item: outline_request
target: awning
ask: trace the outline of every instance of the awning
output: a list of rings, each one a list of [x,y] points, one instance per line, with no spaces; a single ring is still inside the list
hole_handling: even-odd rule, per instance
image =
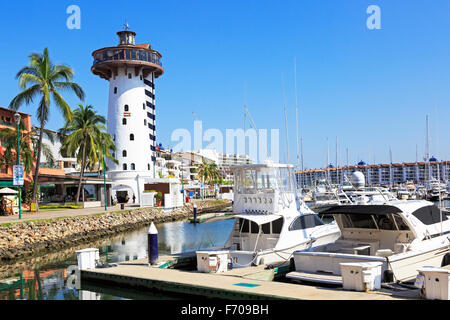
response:
[[[232,216],[236,218],[241,218],[249,220],[256,223],[256,224],[260,225],[268,223],[278,219],[282,217],[283,216],[271,214],[265,215],[257,215],[243,214],[240,214]]]
[[[394,206],[386,205],[337,205],[324,210],[319,213],[322,214],[365,214],[384,215],[402,212],[400,209]]]
[[[0,194],[16,194],[19,192],[17,191],[12,189],[5,187],[7,188],[4,188],[0,189]]]

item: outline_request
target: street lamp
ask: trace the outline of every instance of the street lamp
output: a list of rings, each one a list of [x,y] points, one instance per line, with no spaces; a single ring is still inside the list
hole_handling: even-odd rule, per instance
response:
[[[20,165],[20,144],[19,127],[21,116],[20,114],[16,112],[14,115],[14,119],[16,123],[17,127],[17,157],[18,165]],[[19,199],[18,197],[19,207],[19,219],[21,219],[21,187],[22,186],[18,185]]]

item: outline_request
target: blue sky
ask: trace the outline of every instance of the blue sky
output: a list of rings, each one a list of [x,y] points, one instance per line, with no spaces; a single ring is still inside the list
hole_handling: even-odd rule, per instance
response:
[[[0,106],[6,106],[19,91],[15,73],[28,62],[28,55],[48,47],[54,62],[69,64],[75,71],[75,81],[85,89],[87,96],[86,103],[91,104],[103,115],[107,114],[108,83],[90,73],[92,50],[117,44],[116,34],[127,20],[131,29],[137,32],[136,43],[149,43],[162,54],[165,74],[156,81],[157,139],[165,145],[175,145],[170,140],[171,132],[179,127],[193,131],[193,110],[198,119],[203,121],[203,128],[232,129],[243,127],[244,85],[247,105],[258,129],[280,129],[280,159],[286,162],[282,78],[283,73],[286,93],[291,163],[296,161],[294,66],[294,56],[297,62],[297,83],[300,113],[300,129],[304,143],[304,161],[307,168],[324,167],[327,159],[326,138],[330,141],[330,161],[335,162],[335,139],[339,139],[339,163],[344,164],[348,147],[351,165],[362,159],[370,163],[389,162],[389,146],[395,162],[416,161],[416,144],[421,158],[425,150],[425,116],[430,115],[431,153],[442,159],[450,160],[448,120],[450,116],[450,0],[421,1],[342,0],[250,1],[76,1],[1,1],[0,12],[4,35],[0,63],[1,77]],[[68,30],[66,8],[73,3],[81,8],[81,30]],[[378,5],[381,9],[381,30],[369,30],[366,26],[368,5]],[[57,130],[62,124],[62,115],[53,108],[47,128]],[[20,109],[35,116],[35,107],[30,105]],[[67,99],[73,108],[79,102],[70,94]]]

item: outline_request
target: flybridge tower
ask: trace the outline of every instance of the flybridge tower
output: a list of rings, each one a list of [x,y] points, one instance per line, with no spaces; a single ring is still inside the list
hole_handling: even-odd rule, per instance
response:
[[[140,194],[143,190],[144,181],[139,181],[146,178],[155,178],[154,173],[156,142],[155,103],[155,89],[154,80],[164,73],[161,61],[161,54],[152,48],[150,44],[135,45],[135,32],[128,30],[128,24],[125,24],[125,30],[117,32],[119,42],[118,46],[100,48],[92,53],[94,60],[91,70],[93,74],[109,81],[108,121],[107,125],[108,131],[113,138],[116,148],[115,158],[118,160],[118,164],[108,163],[109,170],[107,175],[117,184],[113,189],[119,197],[119,191],[127,191],[130,198],[135,195],[138,203],[140,199]]]

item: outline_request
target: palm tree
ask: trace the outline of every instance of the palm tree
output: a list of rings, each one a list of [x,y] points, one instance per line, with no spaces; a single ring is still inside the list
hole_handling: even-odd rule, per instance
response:
[[[204,159],[202,159],[202,163],[198,166],[196,170],[203,184],[205,183],[210,185],[211,184],[215,183],[218,178],[220,174],[219,170],[216,164],[212,162],[208,162]]]
[[[113,143],[110,135],[106,133],[105,123],[106,121],[104,117],[96,113],[91,105],[84,106],[79,104],[77,109],[73,111],[73,119],[66,122],[64,127],[60,129],[60,135],[64,137],[62,140],[62,152],[70,156],[76,157],[81,166],[80,177],[75,201],[79,201],[82,183],[82,179],[84,175],[85,169],[89,166],[91,169],[101,161],[103,153],[103,144],[108,151],[104,153],[110,159],[117,162],[109,152],[112,148]],[[83,193],[83,202],[84,200],[84,191]]]
[[[34,98],[40,97],[39,104],[37,110],[37,118],[40,122],[39,141],[37,145],[36,159],[36,163],[34,175],[34,183],[32,199],[36,201],[36,193],[38,182],[42,142],[45,125],[49,117],[51,102],[53,100],[58,109],[62,112],[66,120],[72,119],[72,113],[71,109],[58,91],[72,91],[79,99],[84,100],[85,95],[83,89],[77,84],[72,81],[74,73],[72,69],[68,66],[59,64],[54,65],[51,61],[46,47],[42,54],[38,53],[34,53],[29,56],[30,61],[28,66],[23,67],[16,76],[19,80],[20,89],[25,89],[13,99],[10,104],[10,108],[14,110],[18,110],[23,103],[28,104],[32,103]]]
[[[103,163],[103,158],[109,159],[111,161],[118,164],[117,158],[116,160],[111,153],[116,150],[114,142],[111,135],[105,132],[101,132],[99,136],[95,137],[97,141],[98,149],[93,152],[97,155],[94,157],[87,157],[86,162],[86,168],[93,170],[98,170],[100,177],[100,169],[101,167],[103,172],[108,171],[108,166],[107,162]],[[91,152],[87,152],[88,156]]]

